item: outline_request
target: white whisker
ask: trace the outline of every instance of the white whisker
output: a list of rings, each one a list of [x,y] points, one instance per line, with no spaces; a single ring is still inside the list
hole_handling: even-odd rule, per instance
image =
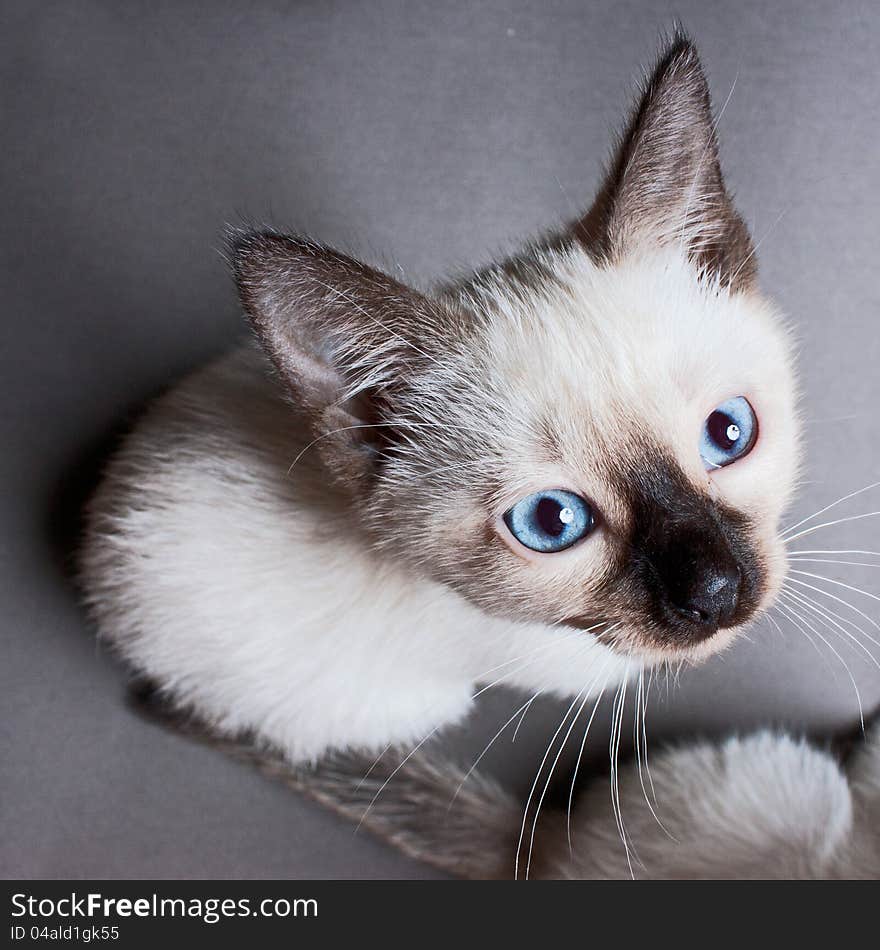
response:
[[[826,582],[835,586],[841,587],[880,602],[880,596],[849,584],[829,578],[823,575],[814,574],[810,572],[792,569],[790,573],[808,577]]]
[[[438,725],[425,735],[407,754],[388,776],[379,788],[371,800],[358,823],[356,830],[360,829],[369,812],[381,794],[390,782],[406,763],[442,726]],[[522,672],[532,664],[528,663],[522,667],[506,673],[498,679],[475,692],[471,698],[475,699],[502,682],[509,676]],[[369,774],[381,758],[381,753],[362,780],[361,784]]]
[[[612,807],[621,841],[624,847],[627,863],[631,878],[635,880],[630,844],[623,819],[620,801],[619,782],[619,752],[623,726],[628,673],[628,667],[615,698],[616,713],[612,713],[612,731],[609,751],[611,762],[611,791]]]
[[[642,731],[645,753],[645,767],[653,801],[656,806],[657,802],[657,797],[649,764],[648,757],[647,735],[646,728],[646,716],[649,692],[654,680],[654,668],[650,668],[649,674],[643,702]]]
[[[606,676],[585,727],[574,769],[567,804],[567,837],[570,855],[572,853],[571,824],[571,812],[578,771],[591,727],[604,695],[610,677]]]
[[[546,750],[540,764],[526,802],[517,848],[515,863],[515,880],[519,877],[520,858],[530,806],[541,775],[556,739],[564,727],[567,720],[581,699],[587,688],[585,685],[577,694],[563,716],[556,730],[548,743]],[[528,877],[528,865],[525,876]],[[531,857],[531,849],[530,847],[529,862]]]
[[[610,662],[610,657],[606,657],[601,670],[597,676],[577,694],[565,713],[549,742],[536,774],[526,802],[517,848],[515,863],[515,880],[519,875],[520,859],[530,807],[542,772],[556,740],[582,696],[589,696],[589,692],[598,683],[600,676],[604,674]],[[533,827],[526,869],[526,879],[528,879],[534,838],[534,825]],[[539,803],[535,819],[536,826],[540,807]],[[576,721],[579,711],[572,722]]]
[[[771,622],[780,635],[785,639],[785,634],[779,624],[773,616],[769,612],[765,615],[770,623]]]
[[[821,659],[825,663],[829,670],[833,672],[834,668],[831,662],[825,653],[823,653],[818,644],[811,634],[804,628],[796,624],[791,615],[790,608],[784,611],[782,604],[777,603],[774,608],[779,612],[781,617],[788,620],[794,626],[796,630],[803,634]]]
[[[860,489],[845,495],[815,512],[809,516],[794,524],[783,529],[782,533],[783,537],[796,529],[840,504],[867,491],[880,486],[880,482],[874,482]]]
[[[549,770],[548,775],[536,807],[530,835],[528,857],[526,866],[525,879],[529,880],[530,869],[536,831],[541,809],[551,782],[553,774],[573,729],[589,700],[589,692],[586,692],[559,746],[558,750]]]
[[[646,804],[654,820],[664,833],[673,841],[677,840],[668,830],[657,814],[649,797],[645,783],[642,765],[642,748],[644,743],[645,767],[647,771],[647,742],[644,721],[646,708],[643,697],[644,687],[644,668],[639,671],[638,687],[635,699],[634,740],[639,780]],[[651,787],[652,795],[657,801],[652,782]],[[642,722],[642,729],[639,728],[640,718]]]
[[[581,640],[580,632],[567,637],[564,633],[544,644],[495,666],[475,677],[474,680],[477,684],[490,674],[525,659],[529,658],[550,648],[575,639]],[[487,685],[482,687],[469,697],[474,700],[496,686],[500,684],[508,677],[525,671],[532,664],[527,662],[524,666],[509,671]],[[361,779],[356,787],[359,790],[381,760],[392,747],[393,743],[388,743],[375,759]],[[361,820],[365,817],[371,806],[393,776],[393,774],[379,790]],[[435,707],[436,703],[427,708],[428,713]],[[431,736],[425,737],[416,749]],[[597,624],[588,629],[592,630],[602,624]]]
[[[534,700],[538,696],[534,696],[526,705],[522,712],[515,728],[511,740],[511,744],[515,743],[520,729],[531,706]]]
[[[860,609],[846,600],[830,592],[816,586],[792,577],[788,577],[786,583],[790,583],[797,584],[836,602],[846,607],[864,619],[880,632],[880,623]]]
[[[850,625],[873,643],[880,646],[875,640],[852,621],[829,610],[807,595],[799,592],[789,590],[784,592],[805,608],[818,615],[829,629],[836,629],[862,651],[866,653],[870,660],[880,669],[880,660],[849,630],[842,626],[840,621]]]
[[[872,568],[880,568],[880,563],[862,562],[846,560],[834,558],[817,558],[797,556],[788,556],[789,562],[798,563],[818,563],[837,564],[845,566],[856,566]]]
[[[857,701],[862,729],[864,732],[864,718],[863,707],[860,692],[856,681],[849,666],[833,645],[802,615],[796,615],[792,610],[792,617],[798,617],[799,620],[808,626],[833,654],[842,665],[853,687]],[[795,620],[796,625],[800,626],[797,620]]]
[[[880,515],[880,511],[873,511],[865,513],[834,520],[809,527],[791,536],[783,538],[785,544],[788,544],[800,538],[808,535],[814,532],[825,528]]]
[[[494,743],[513,721],[517,715],[526,710],[531,704],[542,692],[544,687],[542,687],[529,699],[518,707],[515,712],[511,715],[492,737],[484,748],[476,758],[460,782],[455,791],[450,802],[447,810],[451,810],[453,805],[467,780],[471,776],[478,766],[480,762],[488,752]]]
[[[407,754],[388,776],[379,788],[367,806],[356,827],[355,832],[359,831],[373,806],[381,794],[395,776],[403,767],[406,763],[442,726],[438,725],[428,732]]]

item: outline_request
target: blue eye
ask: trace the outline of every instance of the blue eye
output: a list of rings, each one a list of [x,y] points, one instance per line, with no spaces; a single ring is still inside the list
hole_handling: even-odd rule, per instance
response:
[[[562,490],[546,490],[528,496],[520,501],[504,514],[504,521],[515,538],[526,547],[534,551],[544,553],[558,552],[571,546],[588,534],[594,524],[593,513],[588,503],[578,495]]]
[[[754,410],[744,397],[740,396],[727,400],[715,409],[705,421],[700,441],[700,453],[708,469],[719,468],[727,465],[746,455],[754,445],[758,431],[758,423]]]

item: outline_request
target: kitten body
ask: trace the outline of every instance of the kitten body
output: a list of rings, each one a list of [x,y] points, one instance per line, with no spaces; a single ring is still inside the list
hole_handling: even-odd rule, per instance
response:
[[[413,742],[466,714],[476,692],[496,681],[585,700],[642,668],[670,659],[695,661],[721,650],[777,594],[786,565],[777,525],[793,484],[798,451],[790,346],[778,316],[755,287],[753,248],[722,181],[706,82],[692,44],[679,37],[660,60],[592,210],[561,234],[441,291],[424,295],[330,248],[272,231],[236,233],[231,242],[232,264],[244,308],[263,350],[247,345],[182,382],[147,411],[112,462],[91,506],[81,560],[83,582],[102,637],[169,696],[224,731],[250,730],[294,760],[315,758],[329,749]],[[590,533],[564,551],[540,554],[513,535],[507,516],[519,501],[550,489],[572,492],[590,513]],[[698,448],[701,426],[732,396],[754,409],[756,442],[735,465],[707,465]]]
[[[290,468],[309,440],[258,348],[248,344],[191,377],[152,406],[111,464],[93,503],[92,538],[82,560],[89,594],[103,634],[135,670],[148,673],[172,697],[224,731],[253,730],[295,759],[313,759],[328,748],[416,741],[436,727],[459,720],[469,709],[478,683],[502,682],[536,689],[535,682],[563,694],[581,690],[587,670],[605,667],[612,678],[621,676],[628,661],[578,633],[490,617],[438,583],[421,578],[377,553],[352,523],[345,498],[307,452]]]

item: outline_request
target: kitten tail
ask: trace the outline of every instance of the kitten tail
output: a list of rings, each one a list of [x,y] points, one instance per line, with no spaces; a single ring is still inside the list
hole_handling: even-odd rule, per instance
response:
[[[399,768],[404,753],[386,752],[378,761],[373,754],[358,750],[331,753],[314,764],[292,765],[279,751],[257,744],[251,736],[223,736],[189,712],[172,706],[151,681],[138,680],[129,691],[130,703],[137,713],[152,722],[216,748],[354,822],[408,856],[456,876],[474,879],[512,878],[518,831],[522,819],[521,804],[492,779],[475,772],[468,776],[457,765],[443,760],[434,761],[416,752]]]
[[[521,821],[521,805],[489,777],[475,773],[468,776],[455,764],[414,753],[395,774],[399,757],[385,755],[363,780],[374,761],[373,757],[356,752],[333,754],[313,768],[297,770],[289,776],[288,784],[356,822],[410,857],[458,876],[474,879],[499,879],[512,877],[518,829]]]

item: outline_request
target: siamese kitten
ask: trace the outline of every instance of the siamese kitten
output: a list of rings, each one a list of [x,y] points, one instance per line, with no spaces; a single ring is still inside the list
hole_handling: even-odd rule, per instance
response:
[[[466,715],[478,690],[496,682],[586,700],[644,668],[667,661],[699,661],[723,649],[777,595],[786,567],[777,523],[793,486],[798,449],[791,350],[778,314],[757,290],[753,246],[722,179],[707,84],[693,45],[678,37],[656,66],[591,210],[563,232],[453,285],[427,295],[318,243],[268,230],[233,234],[230,255],[242,303],[260,346],[246,345],[183,381],[153,405],[125,441],[90,506],[81,575],[102,637],[171,699],[225,733],[250,732],[294,761],[313,760],[332,749],[414,743]]]

